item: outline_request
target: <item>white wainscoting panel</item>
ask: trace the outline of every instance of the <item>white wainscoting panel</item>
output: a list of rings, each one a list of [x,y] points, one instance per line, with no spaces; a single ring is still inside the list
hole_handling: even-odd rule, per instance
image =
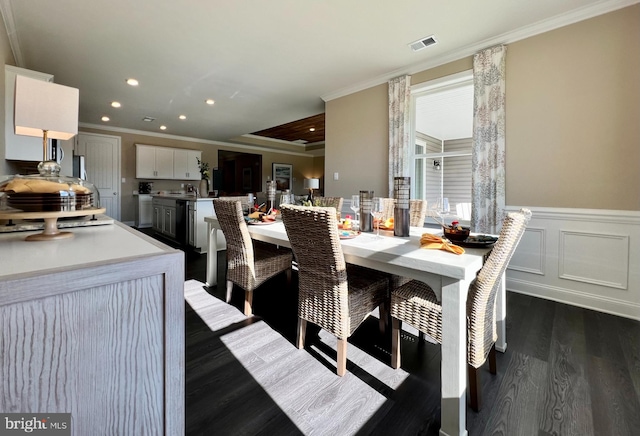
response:
[[[522,293],[640,320],[640,211],[625,211],[582,209],[532,208],[532,218],[507,271],[507,290]],[[521,207],[508,206],[507,211],[515,211]]]
[[[541,228],[535,228],[528,226],[523,235],[517,251],[514,255],[509,265],[509,269],[535,274],[544,275],[545,267],[545,257],[546,253],[545,244],[545,229]]]
[[[574,280],[622,289],[627,289],[629,269],[629,236],[587,233],[583,232],[560,231],[559,260],[559,278]]]

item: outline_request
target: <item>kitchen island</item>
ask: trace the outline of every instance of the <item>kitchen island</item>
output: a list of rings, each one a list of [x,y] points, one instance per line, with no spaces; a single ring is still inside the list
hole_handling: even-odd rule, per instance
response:
[[[0,234],[0,366],[2,373],[0,387],[0,411],[28,413],[71,413],[72,435],[105,434],[184,434],[184,254],[116,221],[113,225],[73,228],[73,239],[25,243],[24,237],[35,232],[17,232]]]
[[[152,206],[153,212],[152,227],[155,232],[180,244],[190,246],[197,252],[203,254],[207,253],[207,225],[204,221],[204,217],[213,215],[213,198],[201,198],[193,195],[175,194],[152,194]]]

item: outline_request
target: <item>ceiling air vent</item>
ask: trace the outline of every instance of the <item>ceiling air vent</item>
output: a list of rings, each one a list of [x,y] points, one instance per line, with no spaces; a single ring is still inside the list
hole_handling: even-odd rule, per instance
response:
[[[407,45],[415,52],[423,49],[429,46],[433,45],[437,43],[437,42],[432,34],[431,36],[418,40]]]
[[[151,122],[155,121],[155,118],[149,116],[145,116],[143,119],[143,121],[147,122]]]

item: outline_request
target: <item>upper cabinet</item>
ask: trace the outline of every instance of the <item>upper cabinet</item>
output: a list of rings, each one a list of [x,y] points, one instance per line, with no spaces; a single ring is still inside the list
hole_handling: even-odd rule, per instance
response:
[[[148,145],[136,144],[136,178],[141,179],[166,179],[189,180],[200,180],[200,175],[197,161],[201,158],[201,151],[180,149],[175,149]]]
[[[200,180],[200,174],[198,162],[201,158],[202,151],[181,149],[182,150],[174,149],[173,173],[174,179],[189,180]]]
[[[14,134],[14,100],[16,76],[20,75],[49,82],[53,82],[53,75],[38,72],[8,65],[5,65],[5,159],[13,160],[34,161],[38,162],[43,160],[42,138]]]

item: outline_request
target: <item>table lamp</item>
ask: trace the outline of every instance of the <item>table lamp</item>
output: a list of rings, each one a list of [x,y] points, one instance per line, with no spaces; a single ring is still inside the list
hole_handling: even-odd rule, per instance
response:
[[[16,76],[14,121],[15,125],[15,134],[28,136],[43,137],[43,160],[38,166],[38,171],[43,175],[59,174],[60,166],[54,161],[50,160],[49,155],[48,139],[55,139],[68,140],[78,133],[79,90],[74,88],[18,75]]]
[[[18,175],[9,177],[0,183],[0,197],[6,197],[7,210],[0,210],[0,219],[44,219],[44,233],[28,236],[26,240],[32,241],[71,238],[74,233],[57,231],[57,218],[88,215],[105,212],[104,208],[98,209],[98,192],[92,184],[77,178],[60,176],[60,165],[49,157],[48,139],[68,140],[78,133],[79,90],[65,86],[18,75],[16,77],[14,115],[15,131],[17,135],[43,137],[43,161],[38,164],[39,175]]]
[[[309,194],[307,198],[307,201],[309,201],[313,202],[313,190],[319,188],[319,179],[315,178],[310,178],[312,179],[305,179],[303,183],[304,187],[304,188],[309,190]]]

